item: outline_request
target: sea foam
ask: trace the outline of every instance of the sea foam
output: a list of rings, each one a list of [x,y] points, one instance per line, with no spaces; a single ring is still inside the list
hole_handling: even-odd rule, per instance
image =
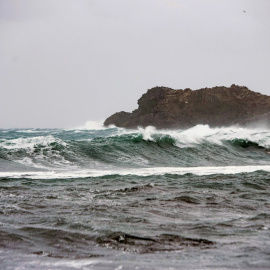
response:
[[[168,174],[181,175],[190,174],[202,176],[204,175],[225,174],[229,174],[250,173],[260,171],[270,172],[270,165],[264,165],[260,166],[227,166],[205,167],[163,167],[141,168],[131,168],[125,169],[117,168],[109,170],[88,170],[66,171],[56,171],[28,172],[0,172],[0,177],[11,178],[18,178],[41,179],[56,179],[77,178],[100,177],[114,175],[126,176],[130,175],[146,177],[148,176],[163,175]]]
[[[169,136],[175,140],[175,145],[181,148],[184,147],[193,147],[199,144],[206,142],[213,144],[221,145],[228,140],[232,142],[239,139],[256,143],[260,146],[266,148],[270,148],[270,129],[256,129],[239,127],[235,126],[231,127],[211,128],[207,125],[197,125],[197,126],[184,130],[158,130],[154,127],[150,126],[143,128],[139,127],[138,132],[142,135],[144,140],[152,141],[156,141],[157,138],[161,138],[165,136]]]
[[[59,139],[52,136],[53,135],[50,135],[46,136],[39,136],[26,138],[22,138],[7,140],[2,140],[0,143],[0,147],[7,149],[32,149],[37,145],[46,146],[52,143],[56,142],[63,145],[64,146],[66,146],[66,143],[63,141]]]

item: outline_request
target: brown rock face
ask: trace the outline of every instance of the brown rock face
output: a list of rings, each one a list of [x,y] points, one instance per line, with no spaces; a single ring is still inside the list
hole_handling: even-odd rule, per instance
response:
[[[131,113],[123,112],[119,112],[114,114],[105,120],[104,125],[106,126],[113,124],[119,127],[132,128],[139,126],[147,126],[151,125],[160,128],[188,128],[200,124],[207,124],[212,127],[219,126],[244,125],[253,123],[260,124],[258,123],[270,125],[270,96],[263,95],[252,91],[245,87],[234,85],[230,87],[220,87],[206,88],[193,91],[191,89],[175,90],[164,87],[155,87],[147,91],[138,101],[139,107]]]

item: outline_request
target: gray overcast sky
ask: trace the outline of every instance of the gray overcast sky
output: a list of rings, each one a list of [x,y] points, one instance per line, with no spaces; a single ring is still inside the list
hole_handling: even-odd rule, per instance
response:
[[[104,119],[113,113],[122,110],[131,111],[137,108],[137,100],[146,90],[155,86],[165,86],[177,89],[190,88],[195,89],[220,85],[229,86],[233,83],[248,86],[251,90],[270,95],[270,0],[0,0],[0,128],[23,127],[73,127],[83,125],[86,121]]]

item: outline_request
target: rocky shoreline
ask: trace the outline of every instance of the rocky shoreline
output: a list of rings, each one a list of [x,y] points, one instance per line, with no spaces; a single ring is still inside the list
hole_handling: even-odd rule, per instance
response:
[[[210,88],[205,88],[197,90],[192,90],[188,88],[183,90],[176,90],[165,87],[155,87],[147,91],[138,101],[139,108],[130,113],[122,111],[114,114],[107,118],[103,124],[106,126],[113,124],[119,127],[131,128],[135,128],[139,126],[145,127],[150,125],[159,128],[188,128],[200,124],[206,124],[212,127],[223,126],[239,125],[243,126],[251,124],[261,124],[270,126],[270,97],[250,90],[246,87],[233,84],[229,87],[222,86]]]

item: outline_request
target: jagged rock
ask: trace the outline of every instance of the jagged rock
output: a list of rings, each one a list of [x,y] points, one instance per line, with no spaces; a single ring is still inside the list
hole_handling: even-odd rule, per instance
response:
[[[119,112],[114,114],[105,120],[104,125],[106,126],[113,124],[119,127],[132,128],[139,126],[145,127],[151,125],[160,128],[186,128],[194,126],[198,124],[207,124],[212,127],[219,126],[244,125],[252,123],[261,123],[270,125],[270,96],[263,95],[252,91],[244,86],[238,86],[233,84],[231,87],[222,87],[205,88],[193,91],[191,89],[177,90],[165,87],[155,87],[147,91],[138,101],[139,107],[131,113],[123,112]]]

